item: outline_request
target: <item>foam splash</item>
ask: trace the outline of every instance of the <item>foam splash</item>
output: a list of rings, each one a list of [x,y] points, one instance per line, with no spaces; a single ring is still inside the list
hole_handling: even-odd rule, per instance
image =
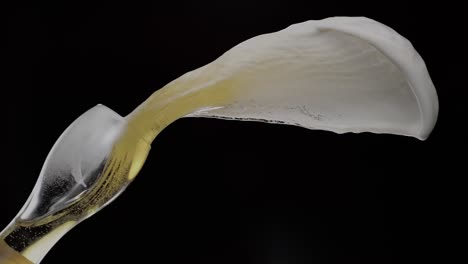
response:
[[[300,126],[311,129],[321,129],[339,133],[356,132],[391,133],[425,139],[433,128],[437,118],[438,104],[436,92],[423,61],[409,41],[387,26],[366,18],[337,17],[316,21],[309,21],[291,26],[278,32],[257,36],[239,44],[211,63],[182,76],[158,91],[126,118],[135,126],[142,129],[150,142],[166,125],[182,116],[216,118],[276,123]]]

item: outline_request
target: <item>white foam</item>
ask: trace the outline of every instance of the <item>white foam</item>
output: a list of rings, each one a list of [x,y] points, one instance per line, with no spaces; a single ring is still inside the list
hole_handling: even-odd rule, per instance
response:
[[[229,79],[236,87],[219,86],[219,89],[231,89],[235,95],[231,102],[216,109],[203,109],[189,115],[191,117],[203,117],[279,123],[332,131],[339,133],[355,132],[391,133],[425,139],[433,128],[437,118],[438,108],[437,94],[428,73],[424,62],[409,41],[387,26],[370,19],[359,17],[336,17],[315,21],[309,21],[291,26],[281,31],[258,36],[241,43],[228,51],[214,62],[181,77],[176,82],[183,82],[184,78],[206,80],[206,87]],[[203,82],[197,82],[196,89],[204,89]]]

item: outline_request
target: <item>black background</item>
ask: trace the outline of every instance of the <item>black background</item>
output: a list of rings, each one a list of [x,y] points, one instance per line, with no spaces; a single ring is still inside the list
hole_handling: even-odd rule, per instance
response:
[[[236,2],[163,4],[155,2],[151,4],[101,4],[91,3],[18,5],[8,9],[6,39],[7,47],[6,76],[2,91],[2,173],[0,185],[0,226],[6,226],[28,197],[48,151],[61,133],[75,118],[98,103],[104,104],[124,116],[157,89],[186,72],[210,62],[234,45],[256,35],[280,30],[293,23],[339,15],[370,17],[391,27],[410,40],[425,60],[439,96],[440,112],[436,128],[427,141],[391,135],[357,134],[340,135],[294,127],[258,123],[200,119],[182,119],[172,124],[157,137],[142,172],[122,196],[106,208],[67,234],[45,258],[44,263],[119,263],[128,258],[133,263],[397,263],[445,262],[458,249],[447,235],[457,234],[452,206],[461,196],[457,181],[467,173],[460,169],[466,160],[463,124],[466,120],[465,87],[464,41],[461,33],[462,9],[444,2],[421,6],[382,1],[370,4],[305,1]],[[451,253],[443,250],[448,243]]]

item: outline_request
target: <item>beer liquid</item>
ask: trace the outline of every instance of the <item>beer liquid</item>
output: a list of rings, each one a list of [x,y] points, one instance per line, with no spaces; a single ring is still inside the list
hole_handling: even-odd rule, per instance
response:
[[[125,118],[126,124],[125,130],[115,144],[99,178],[80,196],[60,211],[28,222],[16,219],[0,236],[10,246],[33,262],[37,264],[58,239],[75,225],[96,212],[122,192],[138,173],[146,159],[151,143],[164,128],[179,118],[186,116],[250,120],[294,125],[337,132],[366,132],[400,134],[424,139],[432,129],[436,119],[437,107],[437,96],[422,59],[408,42],[395,32],[374,21],[362,18],[332,18],[320,21],[310,21],[294,25],[275,33],[262,35],[243,42],[224,54],[212,63],[184,75],[157,91]],[[406,63],[419,71],[410,72],[418,77],[413,80],[424,80],[424,95],[417,98],[408,79],[408,73],[386,55],[410,53],[412,60]],[[428,121],[425,125],[419,100],[429,98],[431,109],[425,112]],[[388,49],[386,54],[380,51],[378,46]]]
[[[150,145],[159,132],[175,120],[188,114],[209,107],[220,105],[230,98],[228,90],[223,93],[210,93],[210,86],[192,92],[184,93],[185,88],[194,84],[188,80],[182,84],[179,80],[170,84],[156,92],[146,101],[125,118],[126,124],[125,129],[115,144],[103,169],[101,174],[93,185],[88,187],[85,193],[63,209],[41,218],[28,221],[17,218],[4,230],[0,236],[8,245],[34,263],[39,263],[46,253],[63,235],[81,221],[95,213],[118,196],[137,175],[145,161],[150,149]]]

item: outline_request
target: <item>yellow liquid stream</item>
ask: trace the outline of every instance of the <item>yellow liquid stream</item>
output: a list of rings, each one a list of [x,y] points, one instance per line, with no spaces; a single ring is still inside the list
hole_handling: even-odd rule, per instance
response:
[[[230,99],[230,93],[226,83],[218,83],[216,87],[204,86],[188,92],[189,88],[201,84],[203,80],[193,80],[188,74],[184,78],[180,78],[157,91],[135,110],[125,118],[127,122],[127,126],[114,146],[101,174],[93,185],[80,197],[63,209],[39,220],[27,221],[16,219],[4,230],[0,236],[8,244],[22,255],[34,263],[39,263],[52,246],[67,232],[83,220],[94,214],[114,199],[131,183],[142,167],[149,152],[151,143],[160,132],[171,123],[181,117],[207,107],[214,107],[225,104]],[[221,89],[220,85],[226,86]],[[218,92],[213,92],[214,88]]]
[[[84,194],[62,210],[37,221],[15,221],[0,234],[0,238],[34,263],[38,263],[58,239],[79,222],[93,214],[117,197],[137,175],[145,161],[152,142],[162,130],[177,119],[188,115],[193,116],[248,120],[287,124],[342,133],[347,132],[368,132],[397,134],[425,138],[434,126],[437,110],[437,96],[424,64],[417,53],[400,35],[377,22],[361,18],[332,18],[327,20],[305,22],[291,26],[284,30],[270,34],[261,35],[241,43],[211,63],[184,75],[157,91],[125,118],[128,124],[115,145],[99,179]],[[381,42],[384,48],[390,47],[419,58],[411,61],[411,67],[418,70],[414,80],[424,80],[424,96],[416,96],[408,80],[408,73],[393,58],[386,56],[395,52],[384,52],[378,48]],[[425,112],[431,121],[425,124],[419,102],[421,98],[429,98],[431,109]]]

